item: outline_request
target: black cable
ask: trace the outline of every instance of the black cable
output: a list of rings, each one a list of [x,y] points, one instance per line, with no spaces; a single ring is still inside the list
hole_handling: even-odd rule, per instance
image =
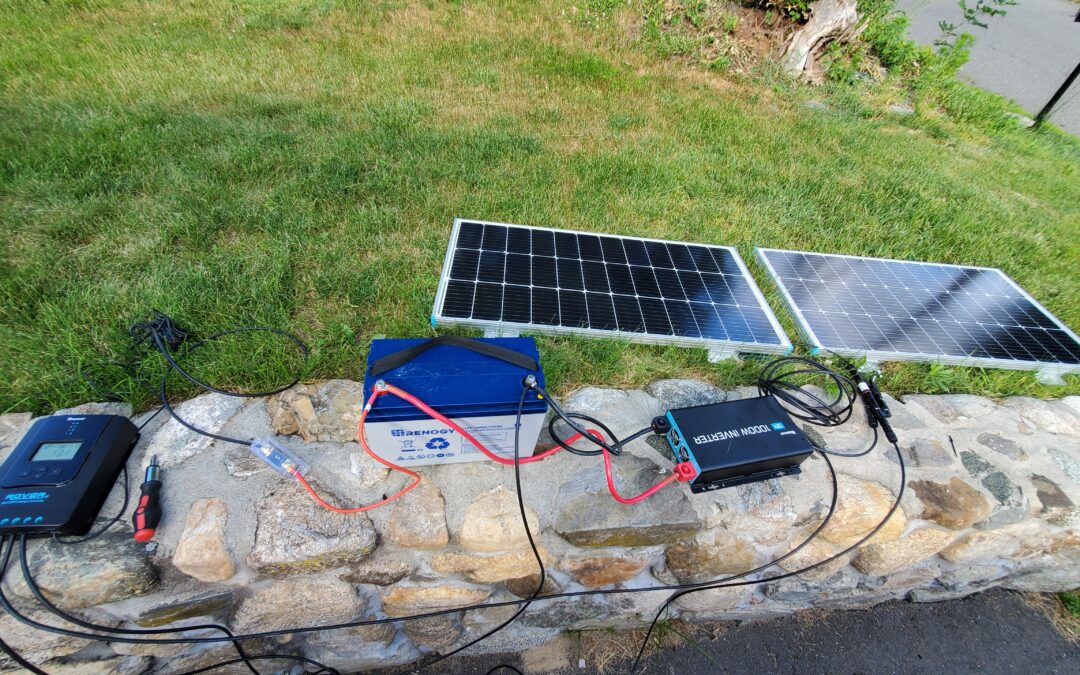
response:
[[[889,510],[873,530],[852,545],[833,555],[801,569],[761,579],[731,582],[727,579],[712,583],[697,589],[679,591],[673,594],[661,605],[652,621],[630,670],[630,675],[634,674],[643,655],[649,639],[660,617],[672,602],[685,595],[702,590],[731,587],[772,582],[792,577],[812,570],[827,564],[857,549],[874,536],[885,526],[900,506],[906,485],[906,469],[901,450],[895,442],[893,446],[896,453],[900,471],[900,485],[896,498]],[[828,461],[827,454],[821,456]]]
[[[35,598],[47,611],[68,622],[89,629],[108,633],[141,635],[162,634],[204,630],[217,630],[230,637],[239,657],[235,659],[192,672],[200,672],[204,670],[243,662],[254,675],[260,675],[250,660],[291,659],[318,666],[324,671],[334,673],[338,671],[311,659],[288,654],[272,654],[253,656],[247,654],[238,640],[227,627],[219,624],[203,624],[174,628],[134,629],[97,625],[74,616],[55,606],[42,592],[30,573],[26,546],[27,536],[21,534],[19,543],[20,547],[20,564],[24,579]],[[15,548],[13,540],[0,565],[0,579],[1,581],[9,564],[10,553]],[[118,641],[117,637],[107,636],[92,636],[92,638],[104,641]],[[159,640],[142,640],[138,643],[153,643]],[[193,644],[198,643],[198,639],[192,639]]]
[[[800,356],[786,356],[771,361],[761,370],[758,380],[758,388],[761,395],[772,395],[791,416],[818,426],[835,427],[844,423],[850,418],[857,395],[856,385],[850,378],[813,359]],[[827,387],[830,383],[836,387],[836,396],[827,401],[806,388],[805,380],[813,377],[824,378]]]
[[[19,653],[0,638],[0,651],[5,654],[18,665],[34,675],[48,675],[48,673],[22,657]],[[8,537],[0,538],[0,552],[3,552],[4,547],[8,542]],[[0,574],[0,581],[2,581],[2,574]],[[12,540],[11,546],[15,546]]]
[[[487,633],[474,639],[428,663],[408,671],[408,673],[413,674],[444,660],[490,637],[512,623],[527,610],[531,603],[538,597],[546,582],[546,571],[543,561],[528,524],[523,498],[520,468],[520,430],[525,398],[529,390],[528,386],[523,386],[521,396],[519,400],[515,424],[514,445],[514,463],[515,481],[519,510],[530,548],[539,567],[539,581],[535,590],[527,600],[519,606],[516,612],[506,620]]]
[[[54,532],[51,538],[57,543],[63,545],[70,545],[84,543],[92,540],[102,535],[123,518],[129,504],[129,475],[126,461],[122,467],[123,485],[123,502],[118,514],[95,532],[86,535],[77,539],[62,539]]]
[[[539,393],[549,404],[558,417],[562,418],[572,429],[594,444],[603,448],[615,455],[621,454],[621,447],[614,440],[611,445],[601,439],[597,439],[588,434],[586,429],[575,422],[574,417],[595,421],[593,418],[581,415],[567,413],[555,399],[549,395],[547,391],[537,383],[531,383],[530,387]],[[579,451],[560,444],[564,448],[576,454],[583,454],[587,451]],[[598,451],[593,451],[588,454],[598,454]]]
[[[499,664],[490,669],[485,675],[491,675],[501,669],[509,670],[518,675],[525,675],[522,671],[515,667],[509,664]]]
[[[164,634],[197,630],[217,630],[232,638],[232,632],[224,626],[217,624],[206,624],[179,628],[162,628],[134,629],[103,626],[86,621],[56,607],[42,592],[30,573],[27,554],[27,537],[22,533],[19,540],[21,570],[26,584],[37,601],[48,611],[58,617],[82,628],[110,633],[140,635]],[[241,660],[244,660],[252,675],[260,675],[251,663],[246,661],[247,655],[237,639],[233,643]],[[0,567],[0,581],[5,575],[9,561],[10,551],[14,546],[14,540]]]

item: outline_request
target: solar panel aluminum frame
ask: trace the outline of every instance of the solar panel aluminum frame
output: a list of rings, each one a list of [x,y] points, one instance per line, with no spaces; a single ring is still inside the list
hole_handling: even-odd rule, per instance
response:
[[[478,328],[485,330],[485,336],[515,336],[523,332],[554,335],[572,335],[613,339],[623,338],[636,343],[677,346],[707,349],[710,363],[741,353],[788,354],[794,349],[791,342],[735,247],[641,237],[637,237],[559,228],[549,228],[457,217],[454,222],[442,269],[431,318],[431,326],[445,325]],[[461,226],[463,222],[575,234],[590,236],[609,236],[621,239],[634,239],[645,242],[673,243],[724,249],[730,252],[777,336],[781,342],[774,344],[732,341],[671,335],[670,336],[614,329],[608,330],[578,327],[550,326],[542,324],[483,320],[444,316],[441,311],[450,279],[451,267]]]
[[[1074,339],[1080,341],[1077,335],[1012,279],[1000,269],[973,265],[963,265],[900,260],[876,257],[788,250],[763,247],[755,247],[755,255],[781,293],[783,302],[794,318],[798,330],[813,346],[813,354],[824,352],[855,358],[865,357],[868,365],[872,366],[887,361],[901,361],[935,363],[945,365],[1038,371],[1040,381],[1061,384],[1060,375],[1080,372],[1080,365],[1001,359],[989,357],[963,357],[878,350],[860,350],[826,347],[813,330],[776,270],[766,256],[767,252],[788,253],[809,253],[815,255],[851,259],[906,263],[936,267],[949,267],[981,270],[997,274],[1063,331]]]

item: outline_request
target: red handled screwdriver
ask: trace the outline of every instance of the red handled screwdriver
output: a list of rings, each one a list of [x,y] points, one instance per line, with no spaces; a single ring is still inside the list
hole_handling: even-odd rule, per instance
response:
[[[160,491],[162,483],[159,478],[160,469],[156,456],[152,456],[150,463],[146,470],[144,482],[140,486],[141,494],[138,506],[133,515],[134,539],[140,542],[149,542],[155,535],[157,526],[160,520],[162,513],[160,502]]]

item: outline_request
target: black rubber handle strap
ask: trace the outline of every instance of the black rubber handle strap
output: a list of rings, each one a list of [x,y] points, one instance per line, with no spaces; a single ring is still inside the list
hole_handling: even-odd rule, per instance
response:
[[[385,356],[372,363],[369,369],[369,375],[376,376],[397,368],[410,361],[429,349],[441,345],[461,347],[523,368],[530,371],[539,371],[539,363],[530,357],[513,350],[500,346],[470,338],[446,335],[437,337],[416,345]]]

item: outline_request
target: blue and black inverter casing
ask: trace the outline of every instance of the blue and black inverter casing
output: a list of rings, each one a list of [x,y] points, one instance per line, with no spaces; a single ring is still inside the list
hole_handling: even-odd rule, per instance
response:
[[[511,459],[514,454],[514,427],[525,378],[532,374],[543,388],[545,382],[535,341],[528,337],[509,338],[477,338],[471,342],[506,348],[530,358],[538,367],[531,369],[454,344],[437,344],[397,367],[378,374],[371,374],[371,366],[385,357],[423,345],[428,339],[376,339],[371,342],[364,382],[364,401],[369,398],[377,382],[383,380],[413,395],[467,430],[497,454]],[[415,466],[483,460],[488,459],[454,430],[428,416],[409,403],[390,393],[378,398],[367,418],[365,431],[372,450],[389,461],[404,466]],[[520,457],[532,455],[548,410],[547,402],[529,389],[523,402],[520,438]]]
[[[696,469],[697,477],[690,483],[692,492],[697,493],[800,472],[801,463],[813,452],[814,447],[773,396],[753,398],[671,410],[665,415],[671,429],[665,435],[678,461],[690,461]]]

